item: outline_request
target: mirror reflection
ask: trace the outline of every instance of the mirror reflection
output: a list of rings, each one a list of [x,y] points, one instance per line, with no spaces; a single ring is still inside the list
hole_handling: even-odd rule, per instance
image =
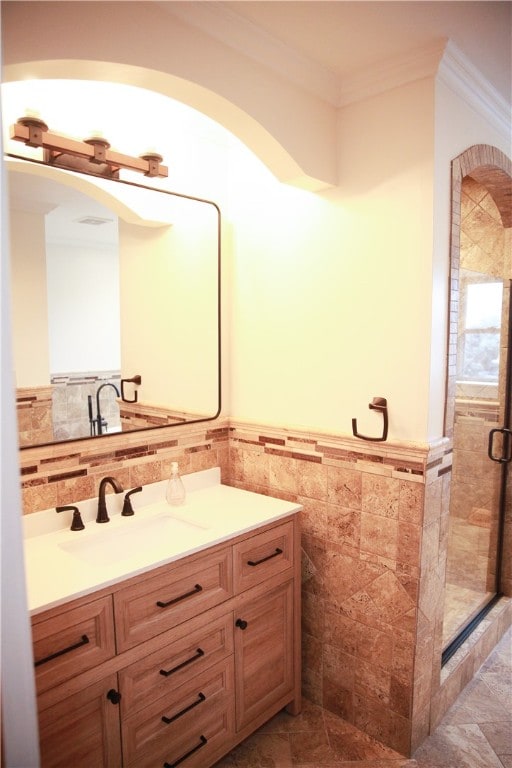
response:
[[[219,210],[214,203],[125,182],[95,179],[23,161],[8,160],[14,351],[20,445],[24,447],[215,418],[219,409],[219,270],[220,248]]]

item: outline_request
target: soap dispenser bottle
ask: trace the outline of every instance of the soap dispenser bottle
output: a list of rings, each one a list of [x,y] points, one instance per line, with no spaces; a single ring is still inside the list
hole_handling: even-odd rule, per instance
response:
[[[182,480],[179,474],[178,463],[173,461],[171,464],[171,474],[167,485],[166,498],[169,505],[174,506],[182,505],[185,503],[186,491]]]

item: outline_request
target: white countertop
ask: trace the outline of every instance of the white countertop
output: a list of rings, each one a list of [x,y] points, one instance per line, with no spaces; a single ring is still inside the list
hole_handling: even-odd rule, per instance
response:
[[[33,615],[207,548],[299,511],[301,507],[296,504],[220,484],[220,470],[214,469],[183,476],[187,493],[185,505],[170,507],[165,500],[166,481],[145,486],[142,492],[131,496],[135,516],[125,518],[120,514],[125,493],[107,495],[107,505],[110,523],[96,524],[95,520],[97,499],[77,503],[86,527],[81,531],[70,531],[72,512],[56,513],[54,508],[25,516],[25,557],[29,613]]]

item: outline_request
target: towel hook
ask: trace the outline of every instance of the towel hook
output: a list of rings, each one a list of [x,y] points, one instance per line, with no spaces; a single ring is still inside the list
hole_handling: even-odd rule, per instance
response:
[[[131,403],[136,403],[138,399],[138,394],[136,389],[134,393],[134,398],[130,400],[125,397],[124,388],[124,383],[132,383],[137,385],[141,385],[141,375],[136,375],[131,378],[121,379],[121,398],[124,402]]]
[[[383,425],[383,434],[379,437],[371,437],[360,434],[357,430],[357,419],[353,418],[352,421],[352,430],[354,436],[367,441],[384,441],[387,439],[388,427],[388,415],[387,402],[386,398],[380,397],[374,397],[368,408],[382,412],[384,422]]]

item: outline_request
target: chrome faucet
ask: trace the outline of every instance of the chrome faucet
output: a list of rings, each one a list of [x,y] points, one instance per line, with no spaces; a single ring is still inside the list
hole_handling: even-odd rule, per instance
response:
[[[100,483],[98,499],[98,508],[96,520],[97,523],[104,523],[109,522],[110,519],[108,515],[106,503],[106,486],[110,485],[115,492],[115,493],[119,493],[123,492],[123,489],[119,482],[113,477],[103,477]]]

